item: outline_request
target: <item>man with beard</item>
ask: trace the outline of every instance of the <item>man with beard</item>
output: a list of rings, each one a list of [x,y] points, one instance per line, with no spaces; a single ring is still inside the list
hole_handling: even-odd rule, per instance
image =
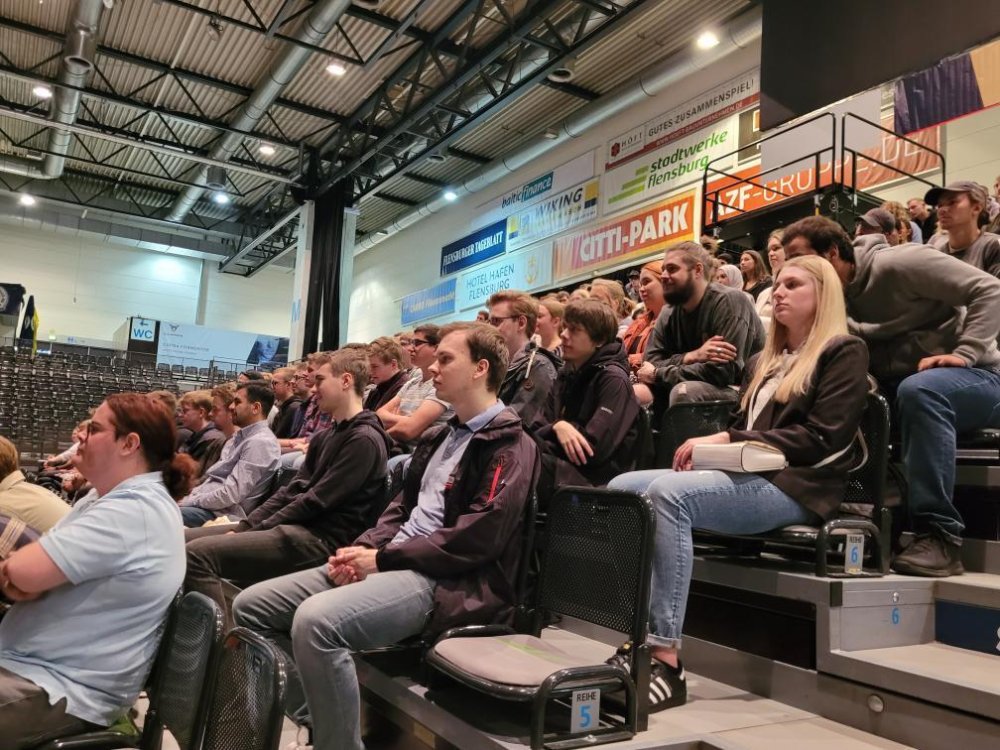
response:
[[[651,387],[660,408],[682,402],[717,400],[736,400],[737,392],[733,387],[741,383],[746,362],[763,347],[765,332],[751,300],[740,290],[709,282],[710,256],[699,244],[683,241],[666,249],[661,277],[666,305],[657,320],[645,351],[645,360],[636,374],[639,381]]]

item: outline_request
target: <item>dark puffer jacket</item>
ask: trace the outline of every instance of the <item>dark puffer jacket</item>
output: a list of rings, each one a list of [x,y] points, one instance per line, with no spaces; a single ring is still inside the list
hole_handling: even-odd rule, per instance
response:
[[[418,536],[396,544],[389,544],[417,506],[421,482],[431,457],[450,432],[450,425],[443,425],[425,434],[415,449],[401,490],[373,527],[358,538],[355,544],[377,549],[376,563],[379,570],[414,570],[435,579],[434,611],[424,633],[432,636],[452,627],[472,624],[511,623],[516,605],[516,584],[521,553],[525,507],[538,479],[538,456],[536,444],[524,430],[518,415],[506,407],[484,428],[474,434],[445,488],[444,526],[428,536]]]

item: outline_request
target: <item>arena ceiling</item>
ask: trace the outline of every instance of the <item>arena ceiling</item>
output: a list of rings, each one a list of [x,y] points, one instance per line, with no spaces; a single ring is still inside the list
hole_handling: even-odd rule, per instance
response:
[[[375,231],[473,171],[542,132],[655,63],[693,43],[694,36],[744,11],[752,0],[364,0],[57,0],[24,0],[0,4],[0,211],[39,217],[68,231],[96,231],[132,240],[136,245],[191,252],[222,260],[223,270],[246,275],[277,259],[295,243],[298,202],[340,183],[347,185],[359,207],[358,234]],[[66,35],[86,12],[99,19],[96,50],[78,49]],[[66,59],[79,63],[81,50],[94,67],[85,78],[66,78]],[[76,97],[74,112],[55,130],[51,120]],[[552,73],[568,66],[574,70],[569,81],[553,82]],[[25,193],[40,199],[36,206],[12,208]]]

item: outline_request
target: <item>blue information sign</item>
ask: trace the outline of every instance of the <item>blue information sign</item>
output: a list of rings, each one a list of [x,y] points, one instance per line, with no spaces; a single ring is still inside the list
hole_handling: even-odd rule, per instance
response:
[[[452,278],[427,289],[422,290],[406,296],[402,301],[402,324],[407,325],[425,319],[455,312],[457,278]]]
[[[440,275],[444,276],[471,267],[480,263],[504,254],[506,250],[506,220],[502,220],[491,225],[484,227],[469,235],[447,245],[442,248]]]

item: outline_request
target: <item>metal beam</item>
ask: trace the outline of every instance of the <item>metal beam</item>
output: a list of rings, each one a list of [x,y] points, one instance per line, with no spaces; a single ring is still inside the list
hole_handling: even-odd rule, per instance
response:
[[[223,161],[185,151],[180,146],[173,148],[153,144],[138,138],[129,138],[104,132],[81,124],[63,125],[58,126],[63,130],[90,137],[186,160],[212,166],[219,166],[231,171],[250,175],[271,181],[288,184],[296,184],[295,180],[284,175],[242,166],[236,163]],[[46,127],[50,127],[54,124],[45,117],[16,109],[11,106],[0,103],[0,115]],[[122,168],[112,165],[107,165],[117,169]],[[161,179],[170,179],[168,176]]]
[[[244,86],[212,77],[182,68],[175,67],[101,44],[97,49],[98,55],[124,62],[165,75],[169,75],[201,85],[207,86],[246,98],[252,93],[252,89]],[[323,120],[339,124],[347,121],[345,116],[285,98],[277,98],[275,105]],[[65,34],[37,27],[12,19],[0,17],[0,26],[62,44]]]
[[[266,241],[291,221],[299,216],[300,209],[298,208],[287,214],[263,233],[250,241],[236,253],[228,258],[220,264],[218,271],[225,272],[227,268],[234,264],[238,264],[239,261],[246,256],[257,247]]]
[[[203,8],[185,0],[159,0],[159,2],[177,7],[187,11],[205,16],[210,19],[216,19],[225,25],[229,25],[259,34],[266,37],[268,30],[267,26],[262,26],[216,12],[208,8]],[[364,65],[365,61],[359,58],[355,58],[341,53],[299,40],[286,34],[274,33],[271,37],[308,51],[355,65]]]

